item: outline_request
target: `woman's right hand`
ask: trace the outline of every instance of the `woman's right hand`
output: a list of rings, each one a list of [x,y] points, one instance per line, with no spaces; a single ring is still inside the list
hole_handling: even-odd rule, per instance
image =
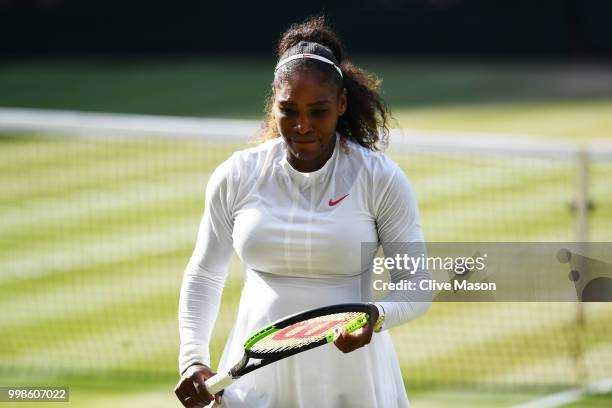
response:
[[[184,372],[175,389],[175,394],[185,408],[203,407],[209,404],[214,399],[218,404],[220,402],[222,391],[212,396],[205,387],[205,381],[209,378],[216,374],[210,368],[205,365],[199,364],[194,364]]]

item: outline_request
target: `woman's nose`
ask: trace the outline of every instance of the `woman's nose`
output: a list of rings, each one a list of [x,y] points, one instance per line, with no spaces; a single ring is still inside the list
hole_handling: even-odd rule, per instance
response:
[[[309,120],[307,116],[305,115],[301,115],[297,118],[296,125],[296,129],[297,133],[301,134],[305,134],[311,131],[311,125]]]

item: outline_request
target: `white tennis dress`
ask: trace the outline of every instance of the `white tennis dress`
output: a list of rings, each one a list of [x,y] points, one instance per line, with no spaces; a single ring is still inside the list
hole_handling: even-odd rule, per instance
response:
[[[395,256],[386,243],[401,242],[424,242],[413,189],[400,168],[383,154],[371,151],[351,142],[340,144],[338,135],[334,153],[321,169],[310,173],[301,173],[288,164],[285,142],[279,137],[257,147],[238,152],[218,167],[210,178],[206,191],[205,209],[193,255],[187,267],[181,291],[179,322],[181,343],[179,361],[181,372],[196,361],[210,366],[209,341],[218,311],[229,260],[235,249],[245,265],[245,279],[236,322],[226,345],[218,371],[227,370],[242,357],[244,341],[256,330],[286,315],[315,307],[347,302],[368,301],[372,297],[371,280],[373,251],[362,254],[362,242],[381,243],[387,257]],[[387,329],[417,317],[429,307],[430,298],[406,291],[390,293],[381,303],[386,312],[385,330],[374,334],[370,344],[346,355],[332,345],[317,348],[269,365],[241,378],[225,390],[222,406],[231,408],[296,407],[377,407],[388,408],[409,406],[397,358]],[[425,269],[413,274],[395,270],[390,273],[392,281],[428,279],[429,274]]]

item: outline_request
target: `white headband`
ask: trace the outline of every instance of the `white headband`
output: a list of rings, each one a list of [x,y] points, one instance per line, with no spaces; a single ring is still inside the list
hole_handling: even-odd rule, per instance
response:
[[[299,53],[301,54],[296,54],[286,58],[282,60],[276,65],[275,70],[276,70],[286,63],[296,59],[305,58],[315,59],[324,62],[333,66],[338,72],[343,79],[343,75],[341,70],[335,63],[328,59],[322,56],[310,53]]]

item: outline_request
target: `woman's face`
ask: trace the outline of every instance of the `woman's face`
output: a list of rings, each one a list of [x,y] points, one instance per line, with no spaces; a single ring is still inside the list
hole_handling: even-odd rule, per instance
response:
[[[279,131],[287,146],[289,163],[298,171],[311,172],[321,168],[333,153],[335,142],[335,134],[338,118],[346,111],[347,103],[345,91],[339,92],[338,87],[330,82],[321,80],[317,74],[306,72],[299,72],[275,85],[275,99],[273,107],[273,113]]]

